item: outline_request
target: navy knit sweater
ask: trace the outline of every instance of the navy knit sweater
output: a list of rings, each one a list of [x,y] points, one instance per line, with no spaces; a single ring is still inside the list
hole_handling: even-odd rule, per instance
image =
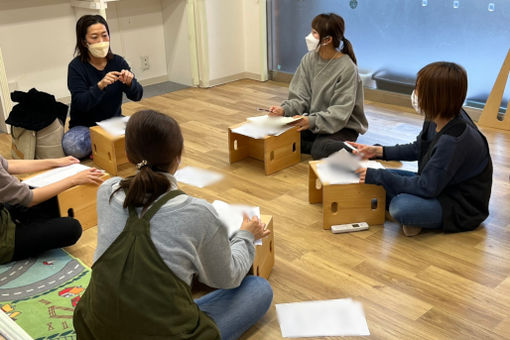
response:
[[[421,132],[414,143],[383,148],[383,156],[384,160],[404,160],[409,161],[418,160],[418,175],[410,177],[402,176],[384,169],[367,169],[365,183],[382,185],[389,194],[393,196],[403,192],[427,198],[438,198],[443,208],[443,229],[450,232],[466,230],[471,230],[488,216],[488,204],[492,182],[492,164],[486,139],[463,110],[458,117],[448,123],[438,134],[435,123],[429,121],[425,121]],[[459,222],[464,219],[469,219],[469,221]]]
[[[143,92],[143,88],[134,78],[130,87],[118,81],[106,87],[102,91],[97,84],[108,72],[114,71],[131,70],[126,61],[120,56],[114,55],[113,59],[109,60],[104,70],[99,70],[87,62],[82,62],[79,57],[74,58],[70,63],[68,69],[68,88],[71,93],[71,109],[70,113],[71,117],[69,127],[80,126],[94,126],[98,122],[112,117],[121,115],[122,93],[124,92],[128,98],[134,101],[138,101],[142,98]]]

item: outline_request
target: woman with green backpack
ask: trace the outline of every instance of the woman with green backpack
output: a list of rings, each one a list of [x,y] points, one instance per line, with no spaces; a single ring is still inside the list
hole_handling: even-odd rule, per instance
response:
[[[91,280],[74,313],[74,326],[79,339],[236,339],[264,315],[272,302],[272,288],[265,279],[254,276],[246,276],[253,262],[255,252],[254,241],[270,234],[258,219],[245,217],[239,231],[229,238],[226,227],[220,220],[212,205],[205,201],[187,195],[178,189],[174,174],[179,166],[183,145],[183,139],[178,123],[173,119],[155,111],[141,111],[131,116],[126,128],[126,153],[130,162],[137,165],[138,171],[134,176],[124,179],[117,177],[105,181],[98,191],[98,242],[95,254]],[[219,289],[196,300],[191,296],[191,284],[194,277],[204,284]]]

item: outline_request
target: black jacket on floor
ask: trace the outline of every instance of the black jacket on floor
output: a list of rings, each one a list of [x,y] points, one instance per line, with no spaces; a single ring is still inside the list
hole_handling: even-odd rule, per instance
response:
[[[34,87],[26,93],[21,91],[15,91],[11,93],[11,100],[19,103],[15,105],[10,113],[6,123],[14,126],[24,128],[29,130],[38,131],[50,125],[57,117],[64,125],[67,114],[68,106],[62,103],[56,101],[54,96],[47,93],[38,91]]]

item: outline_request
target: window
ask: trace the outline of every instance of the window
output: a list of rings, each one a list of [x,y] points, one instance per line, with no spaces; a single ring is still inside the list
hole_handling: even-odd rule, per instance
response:
[[[463,65],[468,72],[469,82],[467,104],[476,107],[483,107],[510,47],[510,1],[506,0],[330,0],[271,0],[268,6],[268,22],[270,27],[269,66],[272,71],[294,73],[302,57],[306,52],[305,36],[309,33],[312,19],[318,14],[326,12],[334,12],[342,16],[346,23],[345,35],[353,45],[361,75],[366,85],[403,92],[406,88],[413,87],[417,71],[428,63],[436,61],[451,61]],[[510,91],[508,85],[503,98],[502,106],[506,107]],[[380,79],[376,85],[371,79],[371,74]]]

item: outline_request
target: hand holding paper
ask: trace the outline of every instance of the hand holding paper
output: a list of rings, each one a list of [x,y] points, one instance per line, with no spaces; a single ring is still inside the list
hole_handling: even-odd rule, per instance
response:
[[[246,223],[250,224],[252,220],[258,221],[260,225],[260,207],[252,207],[244,205],[232,205],[216,199],[212,204],[216,211],[221,221],[227,226],[229,239],[237,230],[240,230]],[[254,238],[256,239],[255,245],[261,245],[262,243],[261,239]],[[260,228],[257,224],[245,226],[251,228]],[[269,234],[269,230],[267,234],[263,233],[263,238]],[[261,228],[264,229],[265,225]],[[260,230],[256,231],[260,233]]]
[[[264,228],[266,227],[265,223],[262,223],[258,217],[254,216],[250,219],[246,213],[243,213],[243,221],[240,230],[245,230],[251,232],[254,236],[255,240],[258,240],[263,238],[269,235],[271,231]]]

